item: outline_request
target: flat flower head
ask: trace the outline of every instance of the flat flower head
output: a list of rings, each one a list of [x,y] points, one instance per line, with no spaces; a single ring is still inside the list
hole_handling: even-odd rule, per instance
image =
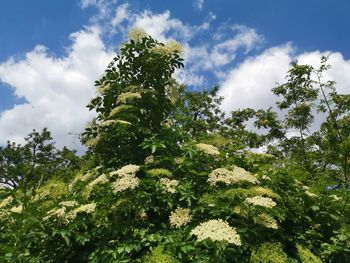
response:
[[[227,222],[222,220],[223,219],[213,219],[200,224],[191,231],[190,234],[196,236],[198,241],[202,241],[206,239],[209,239],[213,241],[226,241],[229,243],[239,246],[241,245],[241,240],[235,228],[231,227]]]
[[[174,193],[176,192],[176,187],[179,185],[179,181],[177,180],[171,180],[168,178],[161,178],[160,181],[160,183],[162,186],[167,192]]]
[[[171,212],[171,214],[169,218],[170,224],[173,227],[178,228],[189,223],[190,222],[192,217],[190,214],[190,209],[178,207],[175,211]]]
[[[139,184],[139,178],[138,178],[133,175],[126,175],[121,177],[120,177],[115,181],[117,182],[112,183],[112,189],[114,193],[116,193],[124,191],[128,189],[135,189]]]
[[[275,202],[270,198],[269,197],[255,196],[256,197],[246,198],[246,202],[255,206],[260,206],[268,208],[272,208],[276,206],[276,202]]]
[[[212,171],[209,175],[208,181],[211,185],[215,185],[219,182],[225,183],[223,184],[229,185],[242,182],[246,182],[254,184],[258,183],[257,179],[254,175],[240,167],[234,166],[231,171],[225,168],[218,168]]]
[[[128,165],[126,165],[115,171],[110,172],[109,175],[111,176],[118,175],[116,176],[120,177],[128,175],[134,175],[139,171],[140,167],[141,166],[130,164]]]
[[[255,223],[263,226],[267,228],[276,229],[278,229],[278,225],[276,220],[268,214],[262,213],[263,214],[259,214],[254,220]]]
[[[145,38],[149,37],[148,35],[143,29],[139,28],[132,28],[128,33],[128,35],[129,39],[134,41],[136,42],[140,42]]]
[[[8,205],[12,203],[13,199],[13,197],[11,196],[6,197],[8,198],[3,199],[0,203],[0,208],[6,207]]]
[[[217,147],[214,146],[209,144],[199,143],[197,144],[196,145],[197,150],[198,150],[206,154],[211,155],[219,155],[220,153]]]

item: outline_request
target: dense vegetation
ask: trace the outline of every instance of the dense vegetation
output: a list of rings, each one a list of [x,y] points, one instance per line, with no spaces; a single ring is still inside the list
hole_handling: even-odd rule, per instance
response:
[[[177,42],[160,43],[140,30],[134,29],[129,34],[130,40],[121,46],[119,55],[110,63],[102,78],[96,82],[97,92],[88,107],[97,113],[96,118],[89,123],[81,138],[89,151],[80,158],[67,149],[56,149],[47,130],[31,132],[24,145],[9,143],[0,149],[0,181],[3,186],[0,191],[0,262],[255,262],[350,262],[350,211],[349,207],[350,127],[350,94],[337,94],[334,82],[325,80],[323,76],[328,67],[326,58],[322,59],[320,69],[305,65],[292,64],[284,83],[272,89],[279,98],[277,114],[272,108],[262,110],[242,109],[225,116],[220,108],[221,98],[217,96],[218,87],[199,92],[189,91],[172,77],[176,69],[183,67],[181,46]],[[316,114],[324,115],[324,120],[317,132],[310,129]],[[265,147],[266,153],[254,153],[251,149]],[[255,131],[247,129],[248,124],[254,123]]]

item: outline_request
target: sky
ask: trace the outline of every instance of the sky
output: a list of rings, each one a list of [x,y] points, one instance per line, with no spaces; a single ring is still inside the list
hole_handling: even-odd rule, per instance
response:
[[[349,93],[350,89],[350,2],[346,0],[295,0],[291,1],[279,0],[148,0],[137,1],[107,0],[62,0],[58,1],[36,0],[13,0],[0,2],[0,145],[9,140],[21,143],[26,135],[34,128],[39,130],[46,126],[51,132],[58,147],[67,146],[80,152],[85,150],[79,141],[79,135],[94,116],[85,106],[95,94],[94,81],[102,75],[107,65],[118,51],[118,46],[127,39],[127,32],[134,27],[142,28],[153,37],[164,42],[174,39],[184,46],[185,69],[176,72],[175,78],[193,90],[204,90],[219,84],[219,94],[224,97],[222,107],[227,113],[236,109],[249,107],[257,109],[274,105],[276,98],[270,90],[278,83],[283,83],[291,61],[318,66],[321,56],[331,54],[329,61],[332,67],[325,75],[325,79],[334,80],[340,93]]]

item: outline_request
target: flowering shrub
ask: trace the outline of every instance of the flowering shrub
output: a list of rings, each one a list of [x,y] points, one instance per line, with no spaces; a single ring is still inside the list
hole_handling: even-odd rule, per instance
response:
[[[179,44],[172,41],[166,44],[159,43],[141,30],[135,29],[129,32],[130,41],[122,46],[120,53],[110,64],[104,76],[96,82],[98,94],[87,107],[96,110],[98,117],[87,126],[82,138],[85,145],[89,148],[84,165],[72,177],[62,181],[55,178],[27,191],[5,188],[0,190],[0,258],[2,262],[270,262],[340,262],[336,258],[349,259],[347,227],[349,215],[347,204],[348,192],[326,193],[316,187],[306,187],[303,172],[287,165],[270,154],[257,154],[232,145],[242,145],[214,134],[217,126],[204,123],[210,119],[216,120],[217,115],[208,113],[204,119],[193,121],[197,125],[190,128],[174,93],[181,88],[172,77],[176,68],[182,67],[181,55],[183,51]],[[198,127],[206,127],[201,133]]]

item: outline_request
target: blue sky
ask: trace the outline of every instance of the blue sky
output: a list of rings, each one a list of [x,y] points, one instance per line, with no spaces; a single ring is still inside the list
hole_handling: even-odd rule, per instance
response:
[[[350,3],[346,0],[331,1],[327,0],[290,1],[278,0],[176,0],[117,1],[95,0],[65,0],[57,1],[35,0],[3,1],[0,5],[0,144],[9,139],[19,141],[33,128],[39,129],[46,126],[51,130],[58,145],[68,145],[74,148],[81,147],[77,138],[86,123],[93,115],[83,107],[94,94],[93,80],[100,76],[108,62],[115,54],[117,45],[126,39],[127,31],[134,26],[142,27],[153,36],[163,41],[173,38],[182,43],[185,48],[186,70],[176,73],[176,78],[193,89],[203,89],[217,84],[221,85],[220,94],[225,97],[223,107],[228,113],[231,109],[246,107],[267,107],[275,102],[270,90],[276,82],[282,82],[290,61],[297,60],[303,63],[317,65],[320,56],[333,52],[330,62],[334,68],[326,76],[337,81],[341,92],[348,92],[350,88],[350,49],[349,42],[350,15]]]

